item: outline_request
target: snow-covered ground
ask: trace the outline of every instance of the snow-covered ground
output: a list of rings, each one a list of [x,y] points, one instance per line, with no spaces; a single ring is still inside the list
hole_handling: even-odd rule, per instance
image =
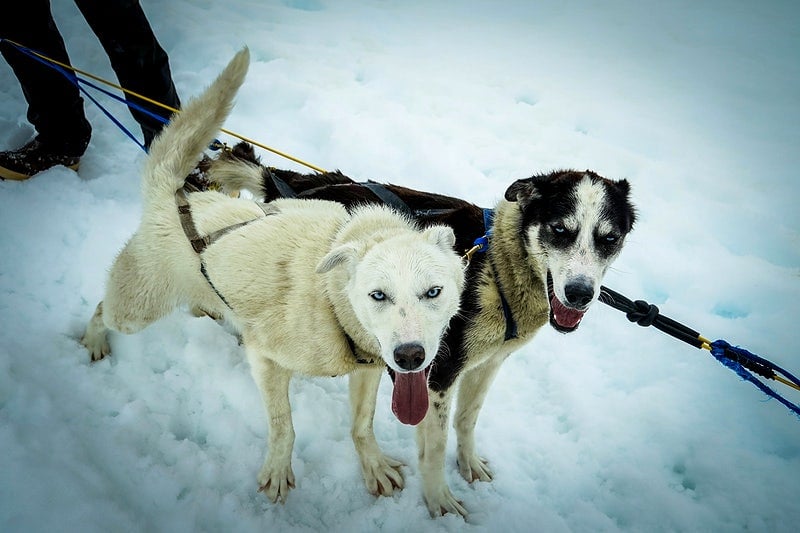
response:
[[[346,379],[296,379],[291,390],[297,436],[293,464],[299,482],[284,506],[274,506],[256,491],[256,476],[265,451],[266,417],[236,339],[211,321],[176,312],[136,336],[112,336],[113,357],[94,365],[77,341],[103,291],[105,275],[115,255],[137,226],[140,211],[139,170],[144,154],[88,101],[94,136],[78,174],[58,167],[23,183],[0,184],[0,531],[547,531],[795,531],[800,519],[800,420],[702,352],[651,329],[632,325],[617,311],[597,303],[576,333],[564,337],[548,329],[508,360],[496,379],[478,423],[477,444],[497,475],[492,483],[466,484],[457,473],[451,435],[446,476],[452,489],[471,512],[466,522],[452,514],[432,521],[422,501],[413,428],[399,424],[390,413],[388,379],[382,384],[375,427],[384,450],[405,463],[406,489],[391,498],[375,499],[365,491],[350,437]],[[490,207],[514,179],[557,168],[590,168],[608,177],[629,179],[641,218],[605,284],[634,299],[644,299],[711,339],[723,338],[800,373],[800,343],[796,320],[800,298],[800,129],[800,4],[793,2],[704,1],[457,2],[312,0],[214,2],[207,0],[143,0],[143,6],[168,54],[182,99],[199,93],[243,44],[251,48],[254,64],[226,128],[328,169],[456,196]],[[101,47],[71,2],[52,2],[75,67],[115,80]],[[9,67],[0,61],[0,149],[16,148],[30,137],[23,96]],[[139,132],[121,104],[101,97],[118,118]],[[303,168],[262,150],[264,162],[285,168]],[[777,383],[775,388],[797,404],[800,394]]]

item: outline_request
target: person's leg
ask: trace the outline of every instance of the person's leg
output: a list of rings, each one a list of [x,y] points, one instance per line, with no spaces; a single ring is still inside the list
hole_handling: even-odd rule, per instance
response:
[[[141,7],[138,0],[99,1],[95,0],[75,0],[75,2],[107,53],[120,83],[123,87],[176,109],[181,106],[172,78],[167,54],[159,44]],[[149,147],[151,141],[164,125],[160,121],[132,108],[131,113],[143,130],[145,147]],[[170,111],[126,95],[131,100],[152,112],[167,118],[171,115]]]
[[[1,42],[0,51],[13,70],[19,81],[28,106],[27,118],[37,131],[37,139],[42,149],[59,155],[80,157],[87,147],[91,134],[91,127],[84,114],[83,101],[76,86],[56,70],[26,55],[7,42]],[[11,1],[3,7],[0,19],[0,37],[14,41],[62,63],[70,64],[63,40],[52,17],[48,0]]]

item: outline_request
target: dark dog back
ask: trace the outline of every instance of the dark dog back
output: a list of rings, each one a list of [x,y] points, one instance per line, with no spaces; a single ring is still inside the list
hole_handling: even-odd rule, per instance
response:
[[[309,198],[335,201],[349,207],[369,203],[386,204],[409,214],[423,225],[444,224],[453,228],[456,236],[456,250],[462,252],[471,248],[476,238],[483,236],[485,232],[483,209],[462,199],[373,181],[357,182],[339,171],[305,174],[289,170],[263,167],[250,144],[242,142],[236,145],[226,157],[231,157],[262,166],[262,186],[265,202],[284,197]]]

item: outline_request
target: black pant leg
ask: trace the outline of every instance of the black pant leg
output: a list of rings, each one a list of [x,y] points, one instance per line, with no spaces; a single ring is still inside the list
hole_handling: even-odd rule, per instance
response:
[[[38,133],[37,139],[50,149],[63,155],[78,156],[83,155],[91,136],[91,127],[84,114],[83,100],[77,87],[59,72],[22,53],[9,43],[3,42],[0,46],[0,51],[13,70],[18,79],[28,105],[27,117]],[[0,17],[0,37],[11,40],[65,64],[70,64],[63,40],[51,15],[49,0],[25,0],[4,3]]]
[[[78,7],[103,46],[121,85],[125,88],[177,109],[181,106],[172,78],[167,54],[157,40],[138,0],[74,0]],[[163,126],[162,122],[132,108],[132,115],[142,128],[145,146],[149,147],[151,141]],[[127,99],[158,115],[169,118],[170,112],[159,107],[126,95]]]

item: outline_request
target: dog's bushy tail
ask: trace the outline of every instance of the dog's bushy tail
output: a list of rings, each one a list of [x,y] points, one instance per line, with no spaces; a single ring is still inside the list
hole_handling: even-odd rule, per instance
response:
[[[265,192],[263,186],[263,171],[262,167],[255,163],[232,158],[223,158],[221,157],[212,163],[210,171],[212,181],[219,184],[226,190],[246,190],[260,197],[265,197]]]
[[[202,94],[190,100],[153,141],[145,165],[142,187],[145,206],[150,202],[173,202],[175,192],[182,187],[186,177],[195,167],[202,153],[222,127],[233,106],[233,100],[243,82],[249,66],[249,51],[246,46],[236,54],[226,67]]]

